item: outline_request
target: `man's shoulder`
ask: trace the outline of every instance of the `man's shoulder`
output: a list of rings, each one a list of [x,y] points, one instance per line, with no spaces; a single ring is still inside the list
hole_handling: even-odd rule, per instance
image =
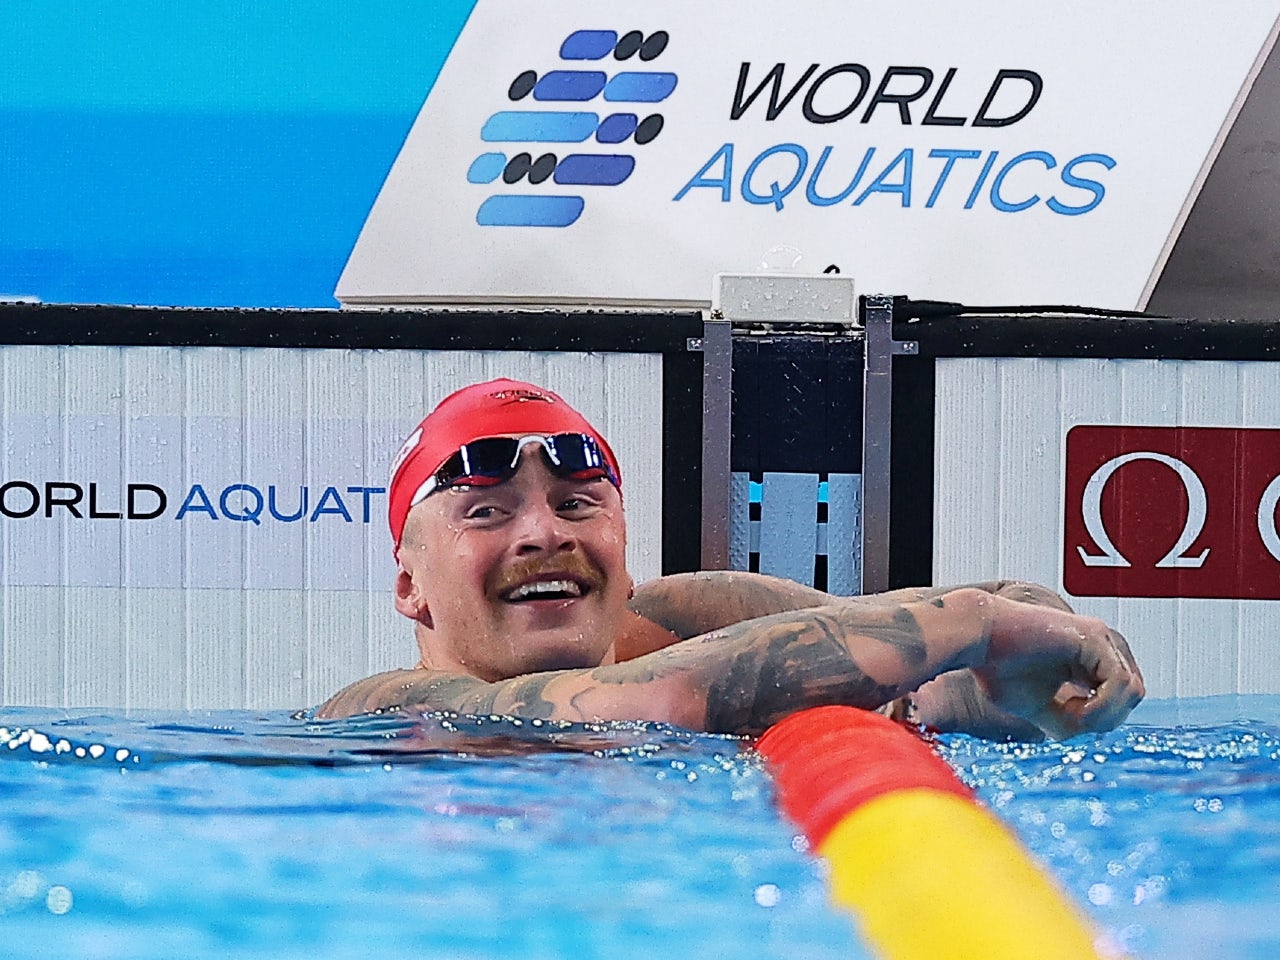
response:
[[[370,713],[394,711],[411,708],[417,710],[452,709],[458,698],[477,691],[487,685],[483,680],[467,675],[417,666],[409,669],[397,669],[376,674],[354,682],[336,693],[316,710],[317,719],[332,719]]]
[[[631,606],[634,611],[685,639],[743,621],[772,614],[823,605],[831,602],[833,597],[821,591],[786,579],[745,571],[701,571],[660,577],[637,587]]]

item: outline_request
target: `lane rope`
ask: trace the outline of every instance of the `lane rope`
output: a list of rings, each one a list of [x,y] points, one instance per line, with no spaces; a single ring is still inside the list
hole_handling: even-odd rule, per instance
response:
[[[839,705],[803,710],[775,724],[758,739],[757,749],[768,761],[782,811],[800,827],[813,849],[829,863],[831,894],[836,903],[852,912],[868,944],[885,960],[1073,960],[1114,956],[1043,868],[1036,863],[1008,827],[984,807],[950,767],[920,736],[878,713]]]

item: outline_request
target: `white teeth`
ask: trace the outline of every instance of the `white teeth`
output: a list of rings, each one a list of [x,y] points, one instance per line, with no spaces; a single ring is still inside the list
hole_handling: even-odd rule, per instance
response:
[[[522,585],[511,591],[508,595],[508,600],[520,600],[539,594],[562,593],[574,597],[581,597],[581,590],[576,582],[569,580],[549,580],[533,582]]]

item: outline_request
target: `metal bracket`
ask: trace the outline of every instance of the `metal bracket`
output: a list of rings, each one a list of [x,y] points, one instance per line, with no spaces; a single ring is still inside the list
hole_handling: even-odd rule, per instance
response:
[[[864,359],[862,493],[862,594],[880,592],[889,589],[891,431],[892,427],[892,357],[900,355],[919,355],[919,341],[897,341],[893,339],[893,298],[888,296],[868,296],[863,298],[862,307],[865,333]]]
[[[703,326],[704,336],[689,338],[687,349],[703,353],[703,427],[701,568],[707,570],[727,569],[729,556],[730,444],[731,437],[732,325],[726,320],[705,319]]]

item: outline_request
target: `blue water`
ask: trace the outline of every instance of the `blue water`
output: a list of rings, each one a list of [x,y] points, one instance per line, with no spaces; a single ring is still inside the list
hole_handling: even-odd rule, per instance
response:
[[[126,719],[7,711],[4,721],[86,749],[86,755],[0,748],[0,855],[0,955],[7,957],[134,958],[411,956],[415,958],[690,957],[857,957],[850,922],[827,909],[820,869],[793,847],[792,833],[774,815],[767,781],[755,764],[738,756],[738,742],[647,728],[593,731],[495,723],[417,724],[384,718],[309,725],[278,714],[233,713]],[[88,750],[106,744],[98,761]]]
[[[822,869],[774,811],[768,778],[737,741],[648,726],[584,728],[488,720],[372,718],[322,723],[248,712],[121,716],[5,708],[0,717],[0,919],[0,952],[6,957],[148,958],[413,956],[425,958],[864,957],[853,923],[827,906]],[[1010,747],[951,735],[940,746],[985,802],[1010,824],[1110,939],[1143,958],[1274,957],[1280,946],[1274,915],[1280,892],[1280,696],[1145,703],[1119,732],[1057,744]]]

